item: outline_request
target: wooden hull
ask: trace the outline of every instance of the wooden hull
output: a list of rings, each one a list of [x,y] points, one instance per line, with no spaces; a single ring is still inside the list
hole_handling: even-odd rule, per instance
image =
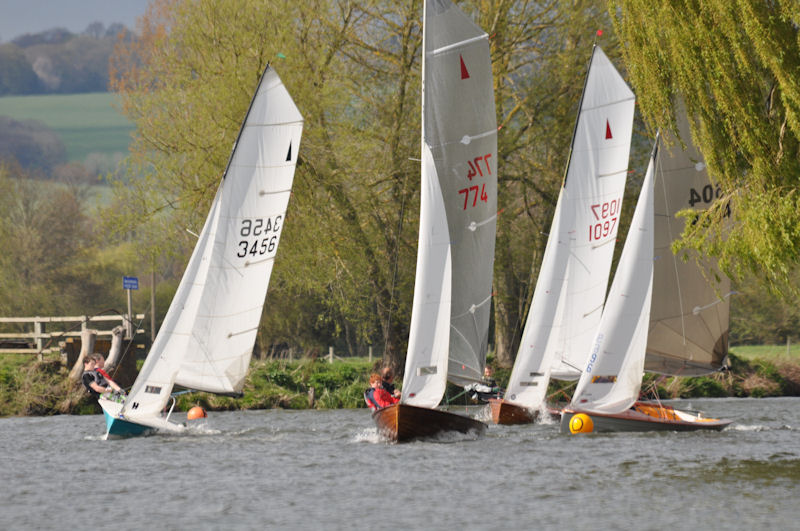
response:
[[[539,411],[533,411],[527,408],[514,404],[503,399],[489,399],[492,417],[492,421],[496,424],[505,425],[512,425],[533,423],[539,415]]]
[[[566,409],[562,411],[561,426],[561,433],[571,433],[570,423],[574,415],[581,414],[589,417],[593,426],[591,430],[587,429],[584,433],[589,432],[632,432],[655,431],[676,431],[721,430],[734,421],[725,419],[704,418],[698,414],[677,410],[672,407],[647,403],[637,402],[632,408],[618,414],[602,414],[578,410]]]
[[[381,434],[385,437],[398,442],[402,442],[427,437],[435,436],[441,433],[452,431],[463,433],[473,432],[477,434],[483,434],[487,428],[486,424],[469,417],[444,411],[397,403],[384,408],[373,413],[373,418]]]
[[[504,425],[512,425],[534,423],[539,419],[540,413],[538,410],[532,410],[523,406],[509,402],[503,399],[491,399],[489,402],[492,416],[492,420],[495,424]],[[551,417],[560,418],[561,414],[561,410],[548,407],[547,412]]]

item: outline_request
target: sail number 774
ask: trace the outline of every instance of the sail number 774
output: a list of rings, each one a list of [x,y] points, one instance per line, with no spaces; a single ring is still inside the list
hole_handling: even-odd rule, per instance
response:
[[[483,202],[488,202],[488,195],[486,191],[485,182],[480,185],[475,184],[466,188],[458,190],[458,194],[464,194],[464,203],[463,210],[466,210],[470,204],[470,198],[472,198],[471,205],[473,207],[477,206],[478,199]],[[486,174],[491,175],[491,167],[489,159],[493,156],[489,153],[467,161],[469,167],[469,171],[467,177],[471,182],[474,176],[484,177],[484,172],[482,166],[485,166]]]
[[[605,202],[591,205],[591,210],[594,216],[594,222],[589,225],[589,242],[606,238],[614,233],[616,226],[621,205],[621,198]]]

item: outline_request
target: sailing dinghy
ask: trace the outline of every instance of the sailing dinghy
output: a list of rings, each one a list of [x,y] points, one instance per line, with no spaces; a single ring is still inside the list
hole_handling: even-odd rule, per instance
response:
[[[724,419],[705,418],[701,413],[682,411],[655,403],[638,402],[645,362],[653,291],[655,222],[654,185],[658,154],[658,142],[657,138],[633,218],[589,357],[569,407],[562,412],[561,433],[576,433],[618,431],[675,431],[720,430],[733,421]]]
[[[229,395],[240,395],[245,381],[290,195],[303,123],[302,117],[274,69],[267,66],[257,87],[203,228],[164,321],[130,393],[122,403],[100,398],[107,425],[106,437],[137,435],[155,430],[176,433],[185,430],[184,425],[169,421],[175,401],[171,394],[174,384],[194,390]]]
[[[533,422],[539,415],[547,412],[558,414],[544,403],[550,377],[573,380],[579,376],[582,363],[598,325],[603,307],[616,238],[628,166],[635,100],[635,96],[600,47],[595,46],[587,73],[567,165],[533,298],[515,362],[504,399],[490,399],[493,422],[500,424],[517,424]]]
[[[496,224],[497,172],[497,131],[488,36],[449,0],[427,0],[423,8],[421,209],[417,265],[408,350],[400,402],[373,413],[373,418],[383,436],[399,441],[434,435],[447,431],[483,433],[487,425],[470,417],[436,409],[443,396],[448,380],[462,386],[481,381],[487,353]]]

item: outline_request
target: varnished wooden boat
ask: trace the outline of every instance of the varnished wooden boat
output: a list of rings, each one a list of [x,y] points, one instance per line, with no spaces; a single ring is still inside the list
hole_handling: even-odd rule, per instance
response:
[[[523,406],[501,399],[490,399],[489,401],[493,423],[501,425],[512,425],[533,423],[539,418],[540,412],[537,410],[532,410]],[[559,419],[562,410],[548,407],[547,411],[549,415]]]
[[[444,411],[397,403],[373,412],[373,418],[381,434],[385,437],[398,442],[402,442],[421,438],[434,436],[440,433],[451,431],[463,433],[470,433],[483,434],[487,427],[483,422],[458,414]]]
[[[701,414],[678,410],[670,406],[643,402],[636,402],[633,407],[619,414],[605,414],[569,409],[563,409],[560,428],[561,433],[617,432],[672,431],[721,430],[734,421],[727,419],[705,418]],[[591,419],[590,426],[580,430],[570,427],[572,419],[576,415],[584,415]]]
[[[503,399],[490,399],[489,402],[492,416],[492,420],[495,424],[506,425],[526,424],[534,422],[539,415],[539,411],[534,411],[507,401]]]

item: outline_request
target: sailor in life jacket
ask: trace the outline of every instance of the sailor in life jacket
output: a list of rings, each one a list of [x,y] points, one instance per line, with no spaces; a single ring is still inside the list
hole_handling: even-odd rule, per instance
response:
[[[84,371],[82,375],[82,382],[92,397],[97,398],[102,394],[110,393],[114,390],[105,380],[102,375],[95,370],[96,361],[92,357],[91,355],[87,355],[84,359]]]
[[[382,387],[382,377],[377,373],[372,373],[370,377],[370,387],[364,394],[365,401],[370,409],[374,411],[381,409],[387,406],[399,402],[398,398],[393,396]]]

